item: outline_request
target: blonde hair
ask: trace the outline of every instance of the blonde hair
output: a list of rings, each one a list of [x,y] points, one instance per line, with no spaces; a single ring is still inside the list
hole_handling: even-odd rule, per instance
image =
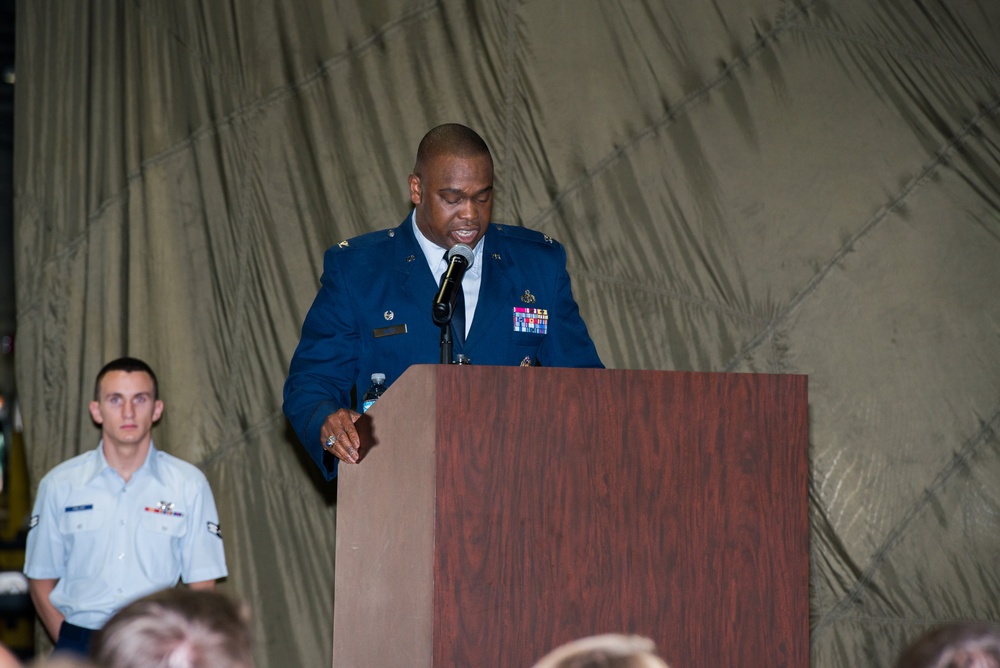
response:
[[[655,643],[648,638],[635,635],[605,634],[578,639],[557,647],[535,664],[532,668],[669,668],[667,664],[655,654]]]
[[[900,668],[1000,668],[1000,625],[991,623],[966,622],[962,623],[938,626],[925,633],[912,642],[898,658],[895,667]]]
[[[251,636],[246,611],[220,592],[177,588],[161,591],[138,600],[121,609],[95,636],[91,655],[104,668],[253,668]]]

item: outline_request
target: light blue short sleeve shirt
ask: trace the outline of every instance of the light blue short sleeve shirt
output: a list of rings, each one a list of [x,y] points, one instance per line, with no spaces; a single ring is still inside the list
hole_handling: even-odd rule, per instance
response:
[[[228,575],[216,504],[207,480],[198,467],[156,449],[152,444],[145,463],[127,482],[106,462],[102,443],[97,449],[78,456],[55,467],[41,480],[27,538],[24,573],[32,579],[59,579],[49,599],[71,624],[98,630],[119,608],[149,593],[174,586],[181,580],[186,583],[217,579]]]

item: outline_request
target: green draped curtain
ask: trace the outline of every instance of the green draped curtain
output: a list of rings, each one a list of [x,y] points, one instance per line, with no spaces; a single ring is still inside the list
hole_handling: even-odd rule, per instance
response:
[[[310,468],[281,413],[281,388],[303,317],[317,289],[324,248],[352,235],[399,224],[409,210],[406,182],[419,138],[433,125],[458,120],[481,131],[497,159],[495,221],[538,228],[566,244],[574,290],[604,361],[617,368],[809,374],[810,384],[812,666],[885,666],[907,641],[933,624],[969,619],[1000,621],[1000,141],[1000,4],[994,0],[714,0],[700,4],[675,0],[91,0],[22,0],[17,6],[16,190],[17,374],[33,488],[54,464],[96,445],[99,433],[85,412],[94,376],[105,361],[126,353],[146,359],[159,373],[166,414],[154,434],[157,445],[202,467],[217,493],[231,574],[223,588],[253,607],[260,666],[329,666],[332,640],[335,490]]]

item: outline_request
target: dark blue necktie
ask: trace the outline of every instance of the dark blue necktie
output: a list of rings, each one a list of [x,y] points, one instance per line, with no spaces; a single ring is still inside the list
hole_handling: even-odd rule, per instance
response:
[[[452,318],[453,336],[458,347],[464,346],[466,327],[464,289],[459,284],[454,312]]]
[[[465,305],[464,290],[459,283],[455,306],[451,321],[453,340],[458,347],[464,346],[466,328],[465,315]],[[444,257],[446,265],[449,263],[448,251],[446,251]]]

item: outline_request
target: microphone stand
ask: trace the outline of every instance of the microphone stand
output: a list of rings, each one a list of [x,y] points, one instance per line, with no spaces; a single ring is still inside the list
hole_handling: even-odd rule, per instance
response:
[[[450,323],[450,319],[441,326],[440,345],[440,364],[453,364],[453,341]]]
[[[432,306],[432,321],[441,327],[440,346],[440,364],[453,364],[453,337],[451,329],[451,322],[454,315],[458,293],[454,290],[462,290],[461,282],[465,272],[472,264],[474,260],[473,250],[464,244],[458,244],[447,251],[445,258],[450,265],[442,277],[438,291]]]

